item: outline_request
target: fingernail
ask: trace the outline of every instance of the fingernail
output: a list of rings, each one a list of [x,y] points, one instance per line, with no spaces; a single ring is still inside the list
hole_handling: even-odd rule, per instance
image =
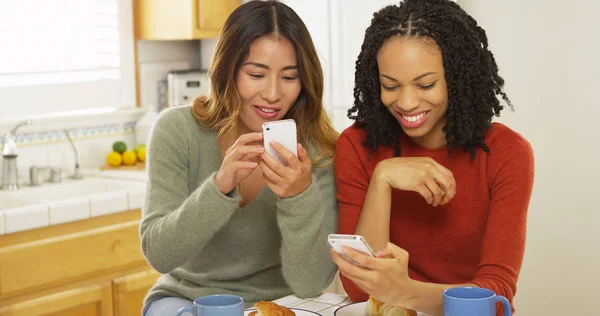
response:
[[[342,246],[342,252],[344,253],[348,253],[349,251],[349,249],[348,248],[344,246],[343,248]]]
[[[258,164],[255,162],[251,162],[251,166],[256,167]]]

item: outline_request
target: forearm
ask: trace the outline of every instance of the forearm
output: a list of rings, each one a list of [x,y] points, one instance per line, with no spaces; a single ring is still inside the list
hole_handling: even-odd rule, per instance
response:
[[[177,198],[165,196],[165,190],[150,189],[149,196],[140,228],[142,243],[142,250],[150,265],[162,273],[167,273],[182,265],[205,246],[214,236],[219,229],[229,222],[235,211],[239,202],[239,197],[231,198],[220,193],[210,177],[190,196],[181,203],[173,203]],[[181,204],[177,208],[176,204]]]
[[[331,258],[328,244],[326,239],[328,234],[335,233],[337,225],[337,211],[335,193],[335,185],[331,185],[333,178],[325,185],[313,182],[307,190],[299,195],[288,199],[280,199],[277,204],[278,208],[278,224],[281,230],[282,238],[282,246],[281,251],[283,275],[285,279],[296,295],[304,297],[311,297],[319,294],[331,283],[337,269]]]
[[[389,239],[390,234],[389,231],[390,223],[391,195],[392,189],[382,178],[379,172],[376,171],[371,179],[363,207],[357,227],[356,234],[361,235],[365,238],[375,252],[385,248]]]
[[[394,304],[394,305],[418,311],[433,316],[439,316],[443,315],[443,291],[450,288],[466,286],[473,287],[478,287],[477,285],[469,283],[463,284],[441,284],[416,281],[412,281],[411,289],[410,290],[413,295],[403,301],[400,301]]]

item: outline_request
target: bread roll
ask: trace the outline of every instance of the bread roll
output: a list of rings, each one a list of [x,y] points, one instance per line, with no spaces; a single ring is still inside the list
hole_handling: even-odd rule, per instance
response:
[[[415,311],[398,307],[392,306],[384,303],[370,296],[367,302],[367,312],[368,316],[417,316],[417,313]]]
[[[249,316],[295,316],[295,313],[291,310],[285,307],[279,305],[273,302],[265,301],[259,301],[254,306],[257,310],[250,313]]]

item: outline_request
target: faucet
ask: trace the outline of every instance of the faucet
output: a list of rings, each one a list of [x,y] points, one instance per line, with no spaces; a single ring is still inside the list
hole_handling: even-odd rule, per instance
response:
[[[18,151],[16,143],[16,130],[22,126],[33,124],[31,120],[27,120],[16,125],[11,131],[7,132],[4,136],[4,146],[2,155],[3,157],[3,163],[2,184],[0,188],[3,190],[16,190],[19,188],[18,179],[18,172],[17,168],[16,159],[18,155]]]
[[[73,179],[82,179],[82,176],[80,170],[80,164],[79,155],[77,150],[71,138],[67,129],[63,129],[64,133],[65,133],[67,138],[69,141],[72,148],[74,152],[75,158],[75,168],[73,176],[70,177]]]

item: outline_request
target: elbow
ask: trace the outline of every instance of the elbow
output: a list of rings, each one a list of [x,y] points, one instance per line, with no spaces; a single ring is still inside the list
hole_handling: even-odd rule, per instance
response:
[[[169,258],[165,258],[161,257],[160,252],[152,249],[148,244],[147,237],[142,235],[142,242],[141,249],[144,256],[148,264],[159,273],[164,274],[169,273],[178,267],[174,265],[173,260],[169,260]]]
[[[303,278],[297,282],[287,282],[295,296],[301,298],[310,298],[318,296],[325,292],[325,291],[331,284],[337,271],[335,264],[326,274],[322,273],[317,273],[310,277]]]
[[[169,273],[175,269],[176,267],[171,266],[167,264],[163,264],[165,263],[158,260],[152,260],[149,256],[145,256],[147,262],[153,269],[162,274],[166,274]]]
[[[312,298],[318,296],[323,293],[323,289],[319,291],[320,290],[316,290],[313,288],[295,288],[297,289],[292,288],[293,292],[296,297],[303,299]]]
[[[512,304],[514,297],[516,293],[516,282],[512,282],[501,277],[496,275],[489,275],[485,276],[481,276],[473,280],[472,283],[482,288],[485,288],[493,291],[497,295],[504,296]]]
[[[319,280],[313,280],[316,282],[309,284],[306,282],[300,282],[303,284],[290,284],[290,287],[295,296],[299,298],[310,298],[318,296],[322,294],[327,288],[331,282],[327,283],[322,281],[325,279],[321,279]],[[331,278],[324,278],[329,280]]]
[[[142,251],[145,258],[147,262],[153,269],[162,274],[166,274],[169,273],[175,269],[176,267],[170,265],[168,260],[161,260],[160,258],[156,258],[156,256],[154,256],[147,251],[143,249]]]

